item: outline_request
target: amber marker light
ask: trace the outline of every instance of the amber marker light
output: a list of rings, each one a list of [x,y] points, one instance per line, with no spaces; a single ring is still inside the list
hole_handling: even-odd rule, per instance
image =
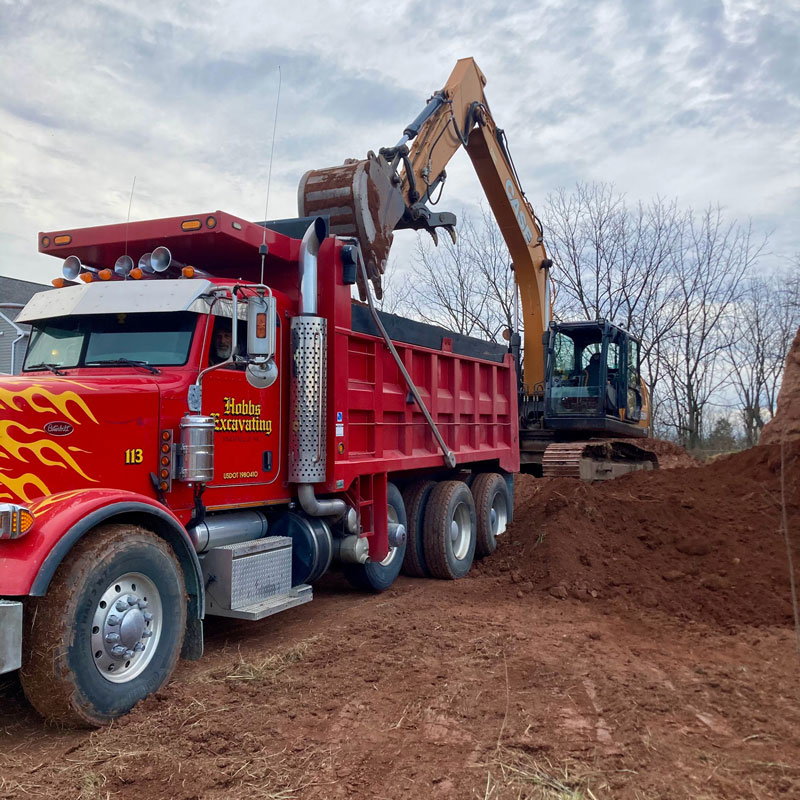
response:
[[[181,271],[184,278],[193,278],[195,274],[194,267],[190,266],[184,266]]]
[[[43,236],[41,239],[41,246],[45,248],[50,246],[51,242],[50,237],[48,236]]]
[[[216,227],[217,221],[215,217],[214,216],[210,216],[206,218],[206,226],[210,229],[212,229]]]
[[[54,244],[59,245],[65,245],[71,243],[72,239],[71,235],[66,234],[64,235],[59,235],[54,238]]]
[[[93,280],[93,274],[89,272],[84,272],[79,275],[80,280],[86,283],[91,283]]]
[[[256,315],[256,337],[260,339],[266,338],[267,332],[266,314],[260,313]]]
[[[129,274],[130,278],[137,280],[141,279],[143,275],[143,270],[137,267],[131,270]]]
[[[98,271],[98,276],[101,280],[106,281],[110,280],[112,276],[112,271],[107,268]]]
[[[198,219],[193,219],[189,220],[184,220],[181,224],[181,229],[184,231],[190,231],[199,230],[202,226],[202,222]]]
[[[57,277],[52,280],[51,283],[55,288],[63,288],[66,283],[65,279],[61,277]]]
[[[161,481],[159,485],[159,488],[163,491],[167,491],[168,489],[168,483],[165,481]]]

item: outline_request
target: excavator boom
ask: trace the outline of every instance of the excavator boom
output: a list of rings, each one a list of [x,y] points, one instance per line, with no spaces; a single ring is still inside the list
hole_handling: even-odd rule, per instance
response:
[[[445,228],[453,236],[454,215],[433,213],[426,204],[446,179],[446,166],[459,147],[467,151],[511,255],[519,291],[526,338],[535,345],[524,349],[524,373],[529,384],[541,383],[544,378],[543,350],[539,344],[550,320],[549,275],[550,262],[544,249],[541,227],[520,186],[501,133],[494,122],[483,90],[487,80],[472,58],[459,59],[443,90],[436,92],[420,115],[406,129],[398,145],[368,155],[367,159],[347,161],[343,166],[307,172],[301,180],[298,201],[300,215],[326,214],[330,217],[332,233],[359,239],[369,276],[377,295],[381,296],[380,276],[384,270],[395,230],[403,228],[426,229],[436,238],[436,228]],[[366,286],[359,286],[363,300]]]
[[[381,279],[396,229],[427,230],[437,242],[437,230],[444,229],[455,239],[455,215],[432,211],[447,176],[446,165],[462,146],[470,158],[510,254],[519,294],[526,340],[520,396],[522,462],[539,474],[605,479],[635,469],[649,469],[658,465],[655,456],[625,441],[609,437],[644,437],[649,427],[648,391],[640,379],[638,342],[616,326],[601,320],[579,323],[552,323],[549,272],[552,263],[545,252],[541,226],[522,190],[501,129],[496,126],[484,93],[486,78],[472,58],[459,59],[445,86],[435,93],[395,146],[384,148],[362,160],[349,160],[342,166],[306,172],[300,183],[298,202],[300,215],[324,214],[330,217],[331,232],[358,240],[369,280],[381,298]],[[359,271],[357,277],[362,301],[368,290]],[[599,440],[577,441],[585,436],[599,435]]]

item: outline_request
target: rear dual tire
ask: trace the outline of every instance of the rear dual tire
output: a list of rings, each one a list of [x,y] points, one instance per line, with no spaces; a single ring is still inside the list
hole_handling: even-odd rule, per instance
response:
[[[433,488],[428,499],[424,517],[424,529],[423,540],[426,565],[433,577],[450,580],[462,578],[469,572],[474,558],[476,545],[477,520],[474,500],[469,488],[463,481],[442,481]]]
[[[481,558],[491,555],[497,548],[497,537],[503,534],[511,518],[511,499],[507,483],[503,477],[496,473],[481,473],[475,477],[470,486],[475,503],[477,518],[477,528],[476,557]]]
[[[365,564],[344,564],[344,574],[349,583],[359,589],[376,593],[384,591],[392,585],[398,576],[404,561],[407,545],[406,539],[401,546],[390,547],[387,555],[381,562],[374,562],[370,561]],[[403,496],[394,484],[388,483],[387,488],[387,508],[388,522],[398,523],[407,528],[407,519]]]

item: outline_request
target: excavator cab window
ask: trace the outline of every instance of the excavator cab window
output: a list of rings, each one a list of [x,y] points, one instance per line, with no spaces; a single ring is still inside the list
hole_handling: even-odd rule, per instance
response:
[[[552,356],[548,355],[547,374],[547,414],[571,416],[594,416],[601,412],[601,386],[605,383],[602,354],[602,331],[598,326],[581,325],[577,326],[563,326],[555,330],[552,341]]]
[[[571,418],[577,423],[579,419],[602,418],[631,423],[641,418],[642,398],[639,374],[640,366],[639,342],[628,335],[624,330],[604,321],[555,325],[551,330],[547,358],[546,417]]]

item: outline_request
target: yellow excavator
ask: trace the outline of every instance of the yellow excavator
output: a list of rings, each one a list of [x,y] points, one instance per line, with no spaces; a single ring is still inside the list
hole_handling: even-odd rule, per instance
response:
[[[382,294],[381,279],[396,229],[427,230],[437,242],[437,231],[442,228],[455,240],[455,215],[431,210],[429,203],[440,194],[446,178],[445,166],[461,146],[469,155],[510,254],[519,294],[526,345],[522,350],[520,332],[510,332],[509,343],[518,363],[521,452],[522,468],[543,476],[572,476],[590,480],[613,478],[627,471],[657,468],[656,454],[635,445],[635,439],[649,435],[649,395],[640,373],[640,341],[607,320],[566,323],[552,321],[550,282],[551,260],[547,257],[540,223],[523,192],[503,132],[494,122],[484,92],[486,78],[472,58],[460,59],[443,89],[435,93],[395,146],[369,153],[365,160],[347,160],[343,166],[308,171],[301,180],[298,192],[299,216],[324,215],[330,219],[331,233],[358,239],[369,279],[378,297]],[[366,299],[367,285],[359,281],[361,300]]]

